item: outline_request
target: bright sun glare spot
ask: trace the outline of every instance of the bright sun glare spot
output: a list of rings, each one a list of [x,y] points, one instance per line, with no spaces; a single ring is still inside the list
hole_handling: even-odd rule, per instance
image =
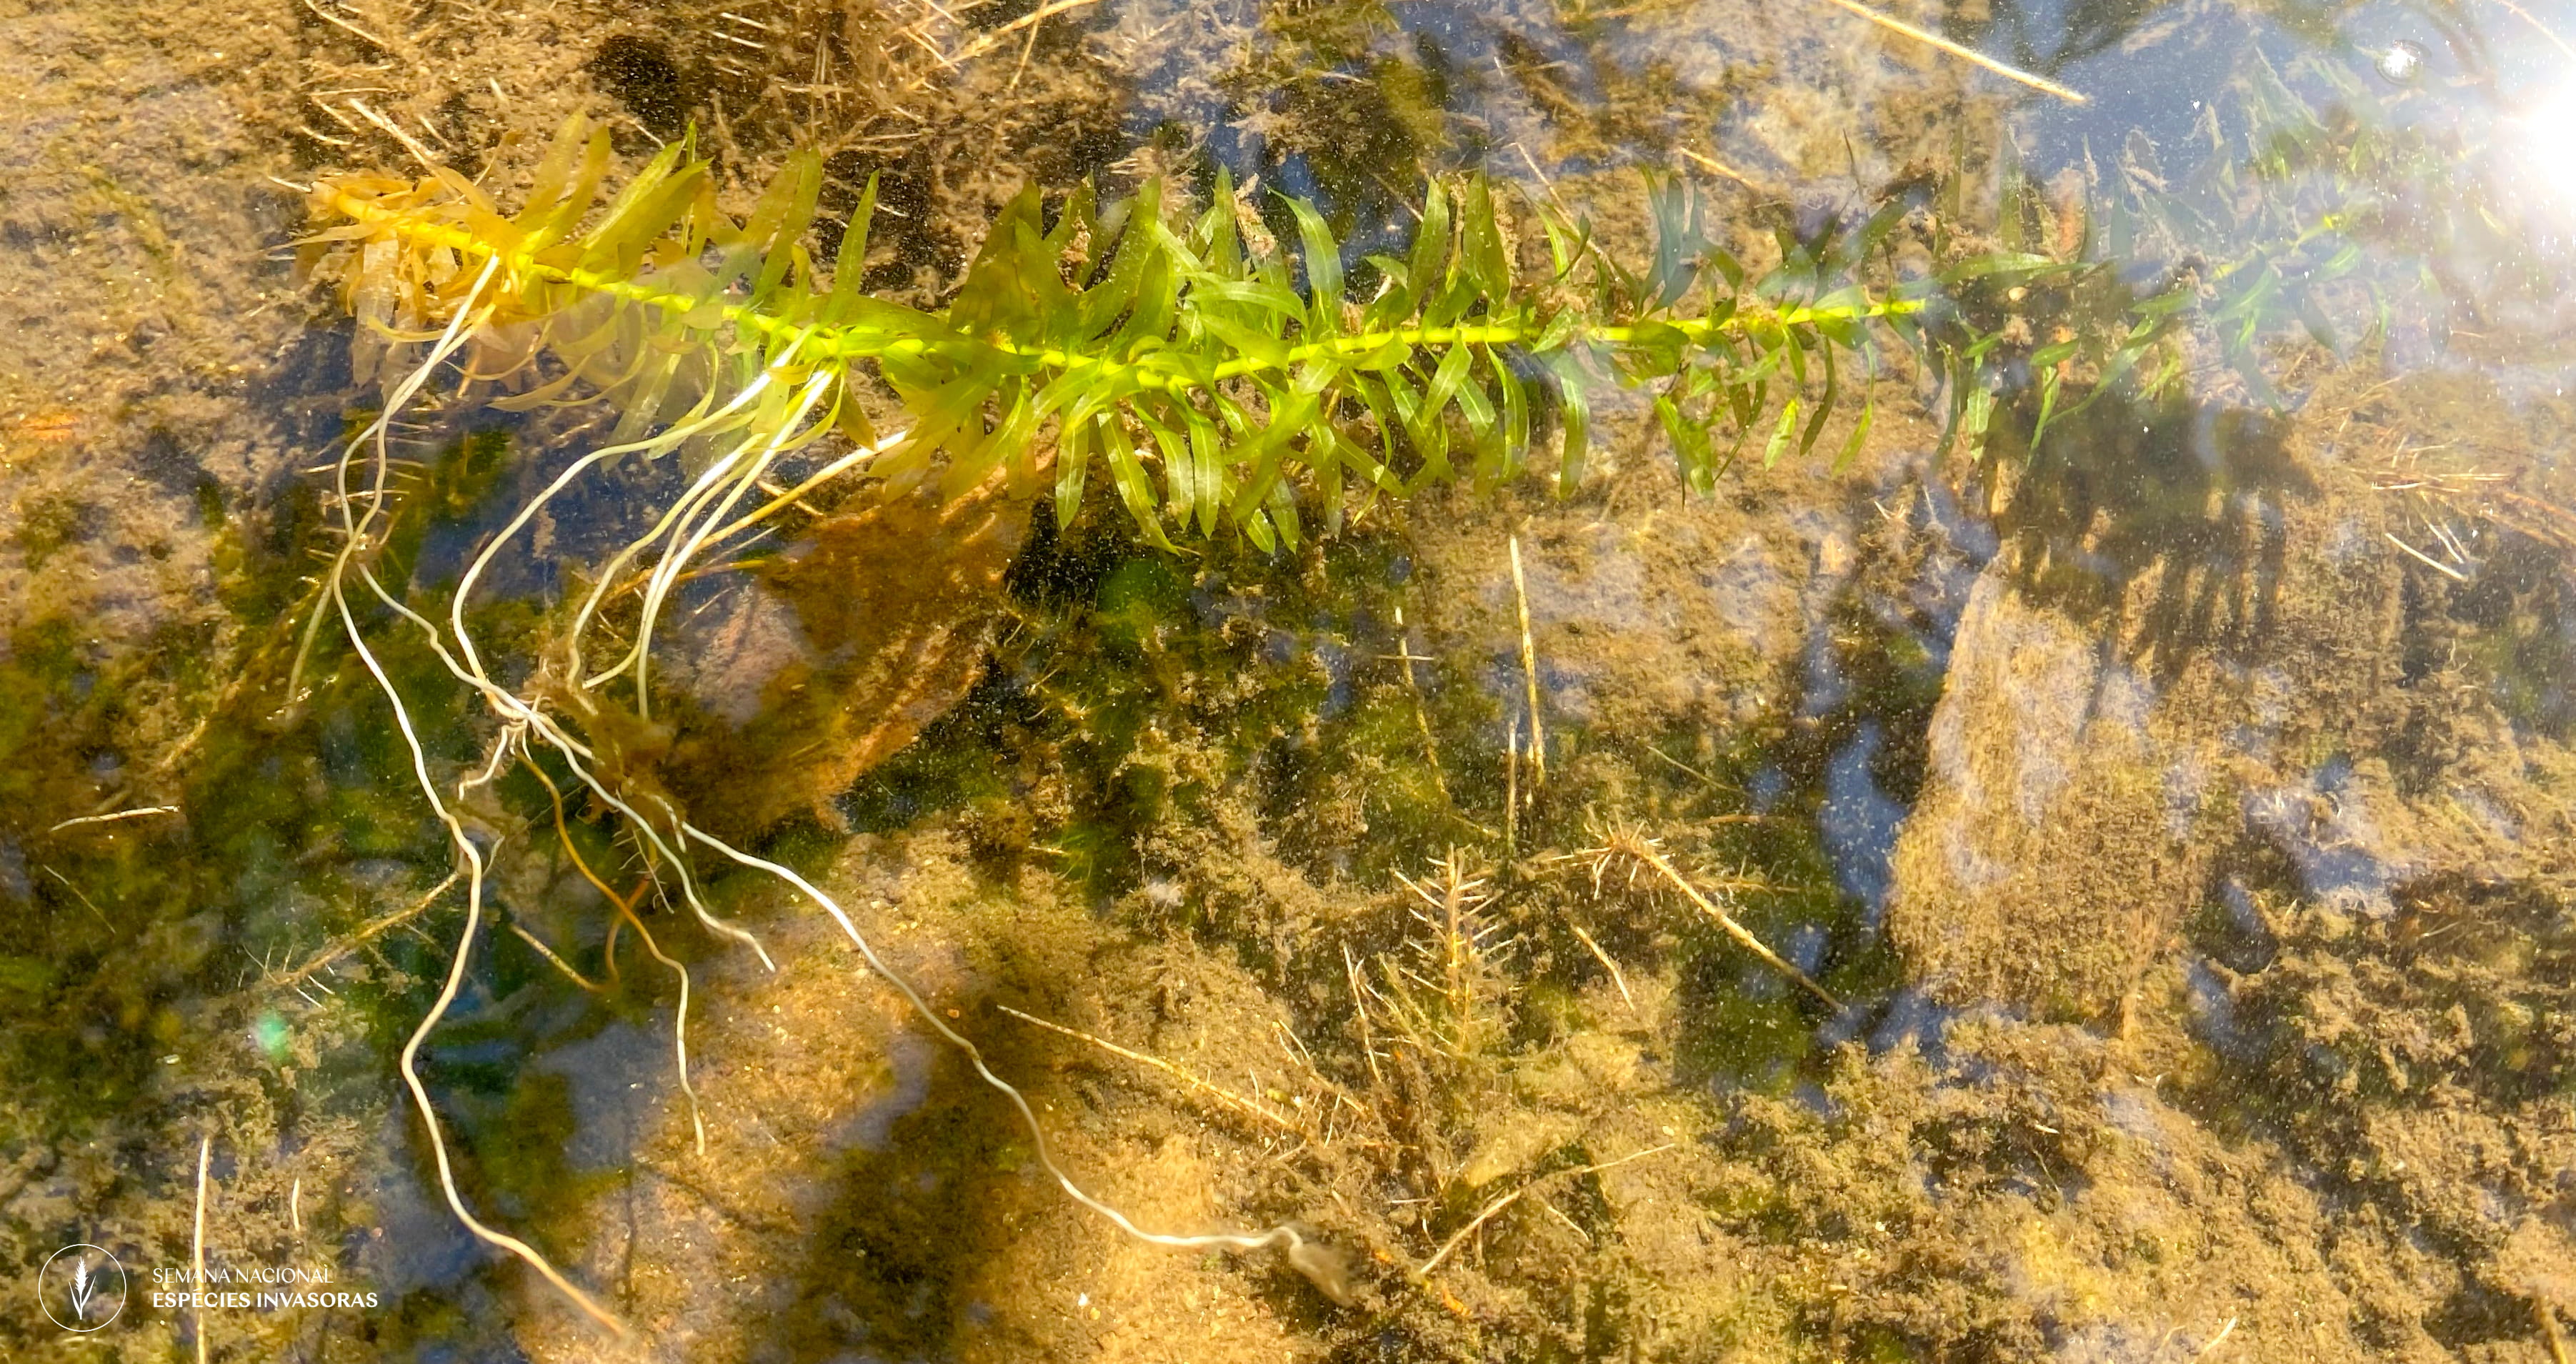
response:
[[[2520,119],[2519,154],[2527,166],[2535,188],[2564,208],[2576,210],[2576,80],[2570,80],[2542,99]]]

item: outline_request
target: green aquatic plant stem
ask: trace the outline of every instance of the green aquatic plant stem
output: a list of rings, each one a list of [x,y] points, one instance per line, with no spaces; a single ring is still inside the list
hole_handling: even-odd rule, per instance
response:
[[[1395,328],[1301,344],[1274,360],[1246,357],[1218,364],[1206,377],[1214,382],[1287,369],[1320,360],[1355,360],[1390,350],[1415,350],[1449,346],[1530,346],[1542,339],[1547,329],[1534,317],[1520,321],[1435,327]],[[1736,315],[1722,321],[1684,320],[1644,325],[1577,325],[1565,338],[1566,343],[1585,341],[1604,346],[1621,346],[1645,340],[1658,328],[1676,333],[1685,344],[1704,347],[1723,337],[1746,335],[1766,326],[1776,328],[1832,323],[1856,323],[1920,313],[1923,300],[1892,300],[1855,306],[1799,307],[1761,316]],[[1040,364],[1066,368],[1119,365],[1113,357],[1076,355],[1050,350],[1036,355]],[[1145,381],[1177,395],[1204,384],[1182,376]]]

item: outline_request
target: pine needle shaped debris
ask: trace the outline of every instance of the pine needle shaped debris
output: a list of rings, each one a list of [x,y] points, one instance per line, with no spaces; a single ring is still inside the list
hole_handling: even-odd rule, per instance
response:
[[[995,1004],[1000,1011],[1031,1025],[1083,1041],[1112,1054],[1156,1069],[1178,1080],[1189,1089],[1206,1094],[1222,1106],[1298,1135],[1307,1135],[1306,1128],[1265,1104],[1203,1079],[1188,1070],[1162,1058],[1117,1044],[1089,1033],[1037,1017],[1006,1005]]]
[[[1746,928],[1663,855],[1658,842],[1635,830],[1617,829],[1602,835],[1598,845],[1572,853],[1573,858],[1590,866],[1597,889],[1612,866],[1625,862],[1633,873],[1641,869],[1676,890],[1735,941],[1829,1007],[1839,1011],[1844,1004],[1797,966],[1781,957]],[[1763,888],[1759,882],[1735,882],[1721,889]]]

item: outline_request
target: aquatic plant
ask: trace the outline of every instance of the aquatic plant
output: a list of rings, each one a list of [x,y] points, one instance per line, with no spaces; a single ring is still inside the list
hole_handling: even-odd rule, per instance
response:
[[[1552,268],[1534,280],[1506,248],[1505,210],[1484,180],[1427,185],[1420,230],[1407,258],[1369,257],[1378,288],[1365,302],[1346,298],[1343,252],[1314,206],[1289,199],[1299,249],[1285,250],[1220,176],[1214,202],[1182,228],[1166,222],[1160,183],[1106,207],[1082,189],[1050,217],[1034,187],[1001,213],[950,308],[936,315],[868,296],[860,287],[874,189],[855,213],[827,282],[803,246],[822,180],[812,158],[793,160],[740,224],[718,209],[708,165],[675,143],[639,172],[595,224],[575,234],[609,161],[606,135],[566,133],[538,173],[523,209],[505,219],[473,184],[440,167],[425,179],[345,176],[315,186],[313,207],[329,224],[309,240],[362,322],[399,335],[438,328],[481,301],[468,379],[517,379],[548,354],[559,368],[531,391],[494,400],[509,409],[581,396],[623,409],[614,444],[630,441],[696,398],[762,392],[684,439],[797,425],[811,437],[832,426],[874,447],[852,378],[871,367],[897,394],[913,423],[872,455],[872,474],[901,483],[938,465],[952,495],[1006,466],[1025,476],[1054,454],[1059,517],[1070,521],[1096,457],[1145,533],[1230,526],[1264,547],[1299,537],[1301,483],[1336,520],[1353,499],[1465,471],[1486,482],[1516,475],[1545,407],[1563,415],[1559,479],[1581,477],[1592,388],[1607,379],[1665,384],[1658,406],[1693,484],[1705,488],[1785,389],[1766,454],[1813,443],[1839,389],[1838,356],[1869,351],[1868,324],[1903,325],[1935,290],[1866,289],[1858,269],[1896,217],[1783,247],[1781,264],[1758,279],[1707,238],[1696,196],[1676,180],[1651,186],[1659,241],[1644,269],[1627,269],[1562,214],[1533,204]],[[1799,399],[1816,366],[1825,400]],[[1707,436],[1731,427],[1727,456]]]
[[[1206,207],[1179,222],[1158,183],[1111,204],[1082,189],[1052,206],[1033,188],[1000,213],[952,302],[935,313],[870,296],[863,286],[874,185],[852,214],[829,272],[808,252],[823,176],[815,159],[794,158],[739,220],[720,208],[712,168],[683,141],[663,149],[601,207],[610,142],[576,122],[552,146],[515,214],[457,172],[329,177],[312,186],[307,262],[361,321],[358,370],[385,398],[343,447],[333,478],[340,537],[297,661],[299,677],[332,622],[391,705],[414,775],[463,868],[466,917],[441,990],[399,1057],[452,1210],[476,1236],[519,1257],[605,1324],[616,1321],[525,1243],[481,1223],[463,1205],[417,1055],[466,980],[494,847],[469,810],[513,763],[563,774],[623,824],[648,874],[705,925],[767,957],[755,935],[711,912],[692,861],[702,854],[770,875],[832,917],[870,964],[1018,1110],[1042,1164],[1070,1196],[1135,1236],[1172,1247],[1286,1248],[1289,1263],[1329,1289],[1341,1271],[1295,1228],[1195,1236],[1152,1234],[1084,1191],[1055,1161],[1031,1106],[875,952],[833,897],[791,868],[703,829],[655,774],[670,735],[652,720],[655,622],[694,566],[775,521],[803,516],[828,483],[863,475],[881,494],[935,484],[947,497],[1052,478],[1058,522],[1075,518],[1097,467],[1146,540],[1233,533],[1265,551],[1300,540],[1310,510],[1330,528],[1369,503],[1451,477],[1492,485],[1520,476],[1552,433],[1558,486],[1582,479],[1596,399],[1612,387],[1644,390],[1690,487],[1704,490],[1758,438],[1764,462],[1812,450],[1854,386],[1864,393],[1841,453],[1862,447],[1888,356],[1909,351],[1949,383],[1952,427],[1978,439],[2012,376],[2042,374],[2041,429],[2065,384],[2109,392],[2170,334],[2187,301],[2146,305],[2078,251],[1988,250],[1900,279],[1886,250],[1916,205],[1896,198],[1858,223],[1776,238],[1777,263],[1757,273],[1712,239],[1702,202],[1684,182],[1650,176],[1651,256],[1625,264],[1565,208],[1501,192],[1480,178],[1428,183],[1412,250],[1350,263],[1313,204],[1250,204],[1220,175]],[[571,459],[473,555],[440,613],[416,608],[377,574],[397,493],[394,424],[450,373],[458,400],[511,410],[595,402],[618,413],[606,442]],[[470,622],[490,570],[557,497],[611,461],[677,458],[687,486],[536,630],[529,658],[506,669]],[[362,617],[408,624],[498,723],[478,765],[443,783]],[[1994,310],[2036,288],[2100,290],[2115,323],[2037,344]],[[793,487],[772,479],[800,451],[837,436],[848,448],[800,463]],[[880,433],[866,412],[889,392],[905,427]],[[581,867],[630,921],[638,896]],[[688,1103],[685,988],[673,1038]]]

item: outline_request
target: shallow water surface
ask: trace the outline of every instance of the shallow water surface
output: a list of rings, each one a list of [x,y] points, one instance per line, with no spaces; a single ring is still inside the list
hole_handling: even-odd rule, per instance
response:
[[[2562,3],[2055,3],[1843,4],[1106,0],[502,6],[228,0],[187,12],[16,0],[0,31],[0,822],[0,1238],[19,1277],[0,1342],[12,1360],[2566,1360],[2576,1323],[2576,310],[2576,10]],[[570,119],[597,129],[598,188],[546,235],[523,210],[583,163]],[[691,180],[611,251],[611,199],[674,169]]]

